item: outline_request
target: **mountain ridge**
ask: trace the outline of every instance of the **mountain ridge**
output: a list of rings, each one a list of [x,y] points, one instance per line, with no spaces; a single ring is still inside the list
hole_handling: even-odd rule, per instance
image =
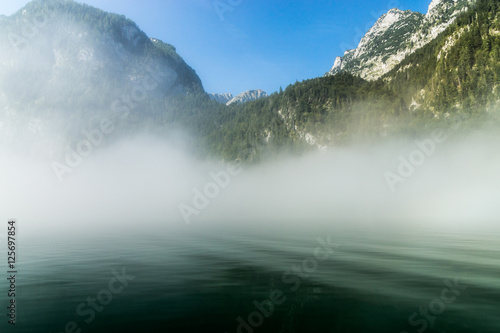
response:
[[[226,105],[230,105],[234,103],[240,104],[248,102],[257,100],[258,99],[263,98],[268,96],[266,92],[260,89],[256,89],[258,90],[248,90],[239,94],[239,95],[235,96],[230,100],[226,103]]]
[[[447,28],[456,18],[462,12],[475,2],[475,0],[433,0],[428,7],[426,15],[408,10],[404,11],[394,8],[382,15],[363,37],[355,49],[345,51],[343,57],[336,57],[333,67],[324,75],[334,75],[342,71],[347,71],[368,80],[376,80],[391,70],[408,55],[424,46]]]
[[[230,93],[221,93],[223,94],[217,93],[213,93],[209,94],[210,99],[222,104],[225,104],[235,97]]]
[[[130,129],[151,122],[151,118],[156,117],[165,112],[165,100],[172,96],[204,93],[202,82],[196,73],[181,57],[173,46],[154,38],[150,38],[132,21],[121,15],[109,13],[87,5],[67,0],[34,0],[10,16],[0,20],[0,127],[5,130],[0,135],[0,142],[13,146],[22,145],[26,138],[32,136],[49,152],[61,150],[66,141],[79,140],[81,126],[93,117],[114,119],[119,126]],[[26,122],[34,125],[25,126]]]
[[[477,121],[494,117],[500,94],[500,20],[497,0],[479,0],[477,5],[463,13],[435,38],[409,55],[377,80],[366,80],[346,70],[336,74],[295,83],[267,97],[244,103],[232,103],[229,107],[212,100],[193,71],[176,52],[175,47],[142,34],[124,17],[94,11],[65,0],[46,0],[44,6],[61,6],[59,19],[48,22],[37,36],[16,53],[6,36],[10,32],[22,34],[22,19],[17,26],[7,21],[12,30],[6,31],[5,20],[0,22],[0,45],[0,98],[0,145],[24,145],[32,152],[47,146],[49,150],[67,146],[75,147],[91,119],[112,119],[115,129],[106,139],[116,139],[143,131],[161,135],[181,130],[193,139],[193,149],[199,157],[215,157],[227,161],[231,160],[256,161],[265,156],[272,157],[284,152],[299,152],[341,145],[359,140],[379,140],[391,135],[406,133],[420,133],[439,125],[447,126],[463,119]],[[408,18],[422,19],[421,14],[394,10],[381,19],[374,34],[381,38],[397,25],[403,33],[412,27],[401,24]],[[430,17],[447,7],[440,5],[432,8]],[[374,42],[367,37],[364,52],[369,52],[369,42]],[[73,24],[75,19],[86,22],[84,26]],[[32,8],[39,9],[42,2],[36,0]],[[28,10],[25,17],[33,20],[33,12]],[[50,137],[54,133],[62,133],[59,138]],[[455,12],[453,5],[448,10],[451,15]]]

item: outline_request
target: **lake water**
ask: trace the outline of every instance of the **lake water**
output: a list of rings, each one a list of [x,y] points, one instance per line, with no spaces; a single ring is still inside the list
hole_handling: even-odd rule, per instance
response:
[[[6,315],[0,325],[2,332],[176,332],[433,332],[499,332],[500,276],[500,242],[497,234],[440,234],[434,233],[406,234],[366,233],[262,232],[200,229],[152,233],[101,233],[97,236],[37,237],[24,237],[19,244],[17,322],[15,329],[6,324]],[[5,313],[6,278],[1,280],[2,308]],[[95,308],[87,303],[88,297],[96,299]],[[114,277],[123,275],[124,283]],[[321,247],[321,242],[335,245]]]

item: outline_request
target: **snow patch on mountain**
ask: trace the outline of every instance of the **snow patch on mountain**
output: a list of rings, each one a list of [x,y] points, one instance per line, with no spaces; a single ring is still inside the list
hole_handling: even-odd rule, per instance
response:
[[[213,94],[209,94],[210,99],[222,104],[225,104],[235,97],[230,93],[225,93],[221,94],[215,93],[211,93]]]
[[[262,90],[258,89],[256,90],[249,90],[242,93],[231,99],[231,100],[226,103],[226,105],[230,105],[234,103],[245,103],[247,102],[256,100],[268,96],[266,92]]]

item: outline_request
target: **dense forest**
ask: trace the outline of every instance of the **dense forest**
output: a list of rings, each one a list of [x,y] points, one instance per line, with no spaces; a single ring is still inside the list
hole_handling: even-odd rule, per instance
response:
[[[464,13],[449,27],[434,40],[409,56],[393,70],[378,80],[369,82],[345,72],[332,76],[322,77],[295,83],[266,98],[242,105],[219,105],[201,96],[179,97],[175,105],[177,116],[166,111],[163,122],[173,121],[193,130],[203,144],[200,150],[209,152],[226,159],[258,160],[261,156],[273,156],[282,151],[300,151],[359,141],[366,141],[398,134],[414,135],[435,127],[453,126],[460,122],[465,129],[496,118],[500,99],[500,32],[499,3],[494,0],[479,0],[474,8]]]
[[[453,113],[475,113],[492,109],[500,96],[500,35],[499,2],[494,0],[482,0],[477,2],[476,8],[463,14],[442,34],[428,45],[409,56],[391,72],[386,75],[384,79],[390,89],[402,97],[407,105],[412,103],[411,98],[417,99],[423,106],[423,111],[436,114]]]

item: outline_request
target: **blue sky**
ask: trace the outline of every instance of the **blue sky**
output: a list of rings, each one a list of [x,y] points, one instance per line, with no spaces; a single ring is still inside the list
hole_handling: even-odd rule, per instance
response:
[[[296,81],[321,76],[330,69],[336,56],[342,55],[347,48],[354,48],[362,36],[375,22],[378,17],[392,8],[409,9],[425,13],[431,0],[329,0],[301,1],[279,0],[77,0],[84,3],[112,12],[122,14],[135,21],[148,36],[158,38],[175,46],[178,52],[199,75],[207,92],[229,92],[235,94],[251,89],[262,89],[271,93]],[[0,14],[9,15],[26,4],[29,0],[0,0]]]

